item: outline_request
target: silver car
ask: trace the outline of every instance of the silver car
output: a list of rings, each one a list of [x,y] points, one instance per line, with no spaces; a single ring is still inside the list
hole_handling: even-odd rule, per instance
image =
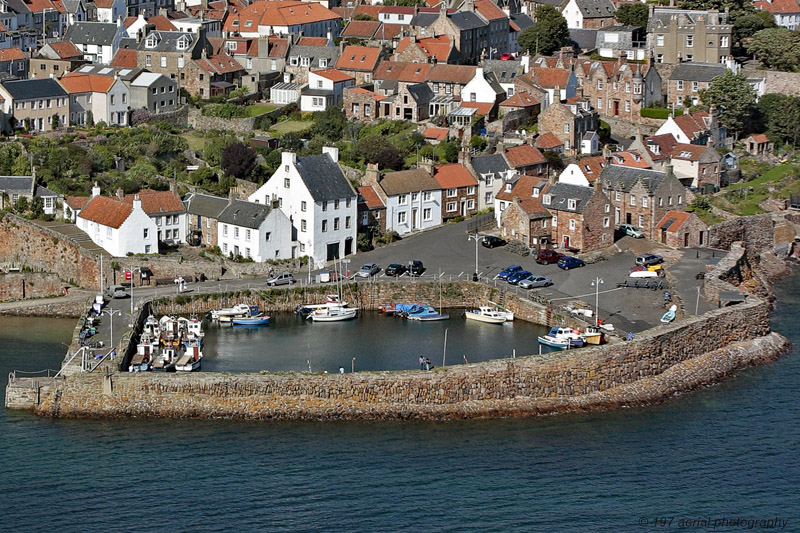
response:
[[[520,281],[518,285],[522,288],[528,289],[551,286],[553,283],[551,279],[543,276],[534,275],[527,279]]]
[[[377,275],[381,271],[380,267],[376,264],[372,263],[368,263],[361,267],[361,268],[356,274],[357,276],[366,278]]]
[[[274,286],[288,284],[293,284],[297,282],[293,277],[291,273],[282,273],[266,280],[267,285]]]

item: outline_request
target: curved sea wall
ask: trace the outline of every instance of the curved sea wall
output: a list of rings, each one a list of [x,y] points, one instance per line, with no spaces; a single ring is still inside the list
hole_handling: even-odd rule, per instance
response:
[[[325,420],[348,419],[450,419],[522,416],[647,403],[714,382],[743,367],[772,360],[785,350],[788,342],[778,334],[769,332],[769,304],[764,300],[753,298],[748,302],[649,330],[632,341],[602,347],[443,368],[430,372],[365,372],[341,375],[273,374],[256,375],[196,374],[118,374],[69,377],[41,390],[37,414],[59,417],[143,417]]]

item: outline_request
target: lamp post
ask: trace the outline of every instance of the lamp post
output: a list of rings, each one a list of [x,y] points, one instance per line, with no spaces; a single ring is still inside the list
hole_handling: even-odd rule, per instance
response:
[[[111,309],[101,310],[101,314],[107,314],[110,318],[110,345],[113,352],[115,348],[113,341],[113,317],[115,314],[121,316],[121,311]]]
[[[354,364],[356,359],[354,356],[351,361],[351,373],[354,373]]]
[[[135,281],[133,273],[138,271],[141,276],[141,267],[134,267],[129,270],[131,277],[131,304],[130,315],[131,321],[133,320],[134,304],[134,293]]]
[[[476,229],[475,235],[468,235],[468,240],[475,240],[475,268],[473,276],[473,281],[478,281],[478,251],[480,236]]]
[[[695,315],[697,315],[699,310],[699,301],[701,289],[701,286],[698,286],[697,289],[696,307],[695,311]]]
[[[604,283],[602,278],[597,277],[591,284],[595,287],[596,291],[595,317],[595,325],[598,326],[599,324],[599,286]]]

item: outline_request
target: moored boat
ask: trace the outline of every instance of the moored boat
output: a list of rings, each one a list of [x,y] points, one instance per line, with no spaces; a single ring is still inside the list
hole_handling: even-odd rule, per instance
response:
[[[587,344],[597,345],[605,343],[605,337],[604,330],[599,327],[593,326],[587,326],[584,331],[581,335],[584,337]]]
[[[673,304],[666,313],[662,316],[661,321],[663,323],[668,323],[672,322],[675,318],[676,315],[677,305]]]
[[[319,309],[311,313],[308,318],[316,322],[330,322],[350,320],[355,318],[357,314],[358,308],[340,307],[328,307],[321,309]]]
[[[549,346],[561,349],[566,349],[583,347],[586,342],[585,338],[578,333],[577,331],[567,327],[553,327],[547,335],[537,337],[540,343]]]
[[[144,324],[143,329],[143,336],[147,334],[150,338],[157,339],[160,337],[161,330],[159,325],[159,321],[151,313],[147,318]]]
[[[475,310],[471,310],[465,311],[465,317],[470,320],[493,324],[501,324],[506,322],[506,318],[505,314],[494,309],[488,306],[482,306]]]
[[[195,371],[200,369],[203,356],[199,343],[191,343],[177,361],[175,365],[175,370],[179,372],[188,372]]]
[[[489,301],[489,303],[496,307],[494,310],[499,316],[503,316],[506,321],[514,321],[514,313],[501,305],[493,302]]]
[[[433,321],[449,319],[449,315],[444,315],[437,312],[432,306],[427,305],[421,306],[414,312],[407,315],[407,319],[419,321]]]
[[[237,316],[249,313],[249,306],[246,304],[238,304],[234,306],[229,308],[224,308],[217,310],[211,310],[211,317],[216,320],[220,320],[221,318],[226,317]]]
[[[325,302],[316,304],[311,303],[299,305],[295,310],[295,313],[307,316],[319,310],[323,310],[333,308],[347,307],[349,303],[342,302],[340,297],[335,294],[330,294],[326,296]]]
[[[177,357],[175,348],[171,347],[165,347],[155,359],[152,366],[152,370],[156,372],[175,372],[175,365]]]

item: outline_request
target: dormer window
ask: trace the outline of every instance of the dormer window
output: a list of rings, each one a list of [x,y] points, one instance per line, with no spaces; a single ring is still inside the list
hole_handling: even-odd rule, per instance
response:
[[[544,194],[542,198],[542,204],[547,205],[549,205],[551,202],[551,195],[549,194]]]
[[[679,157],[684,158],[690,158],[691,156],[691,152],[687,151],[681,151],[679,155]]]
[[[329,65],[328,64],[327,58],[320,58],[319,61],[319,66],[323,68],[325,68]]]
[[[233,51],[237,49],[238,45],[238,43],[234,41],[228,41],[226,44],[228,51]]]
[[[149,36],[146,40],[145,44],[146,48],[155,48],[157,44],[158,40],[155,36]]]
[[[510,193],[512,190],[512,184],[508,183],[507,183],[505,187],[505,192],[506,192]]]
[[[574,199],[568,199],[568,209],[573,210],[575,210],[576,209],[577,201]]]
[[[253,21],[251,20],[247,20],[244,25],[246,27],[251,27]]]
[[[188,49],[189,45],[189,40],[185,38],[181,38],[176,42],[176,46],[177,50],[184,50]]]
[[[532,193],[532,197],[534,198],[538,198],[540,194],[540,190],[538,187],[534,187]]]

